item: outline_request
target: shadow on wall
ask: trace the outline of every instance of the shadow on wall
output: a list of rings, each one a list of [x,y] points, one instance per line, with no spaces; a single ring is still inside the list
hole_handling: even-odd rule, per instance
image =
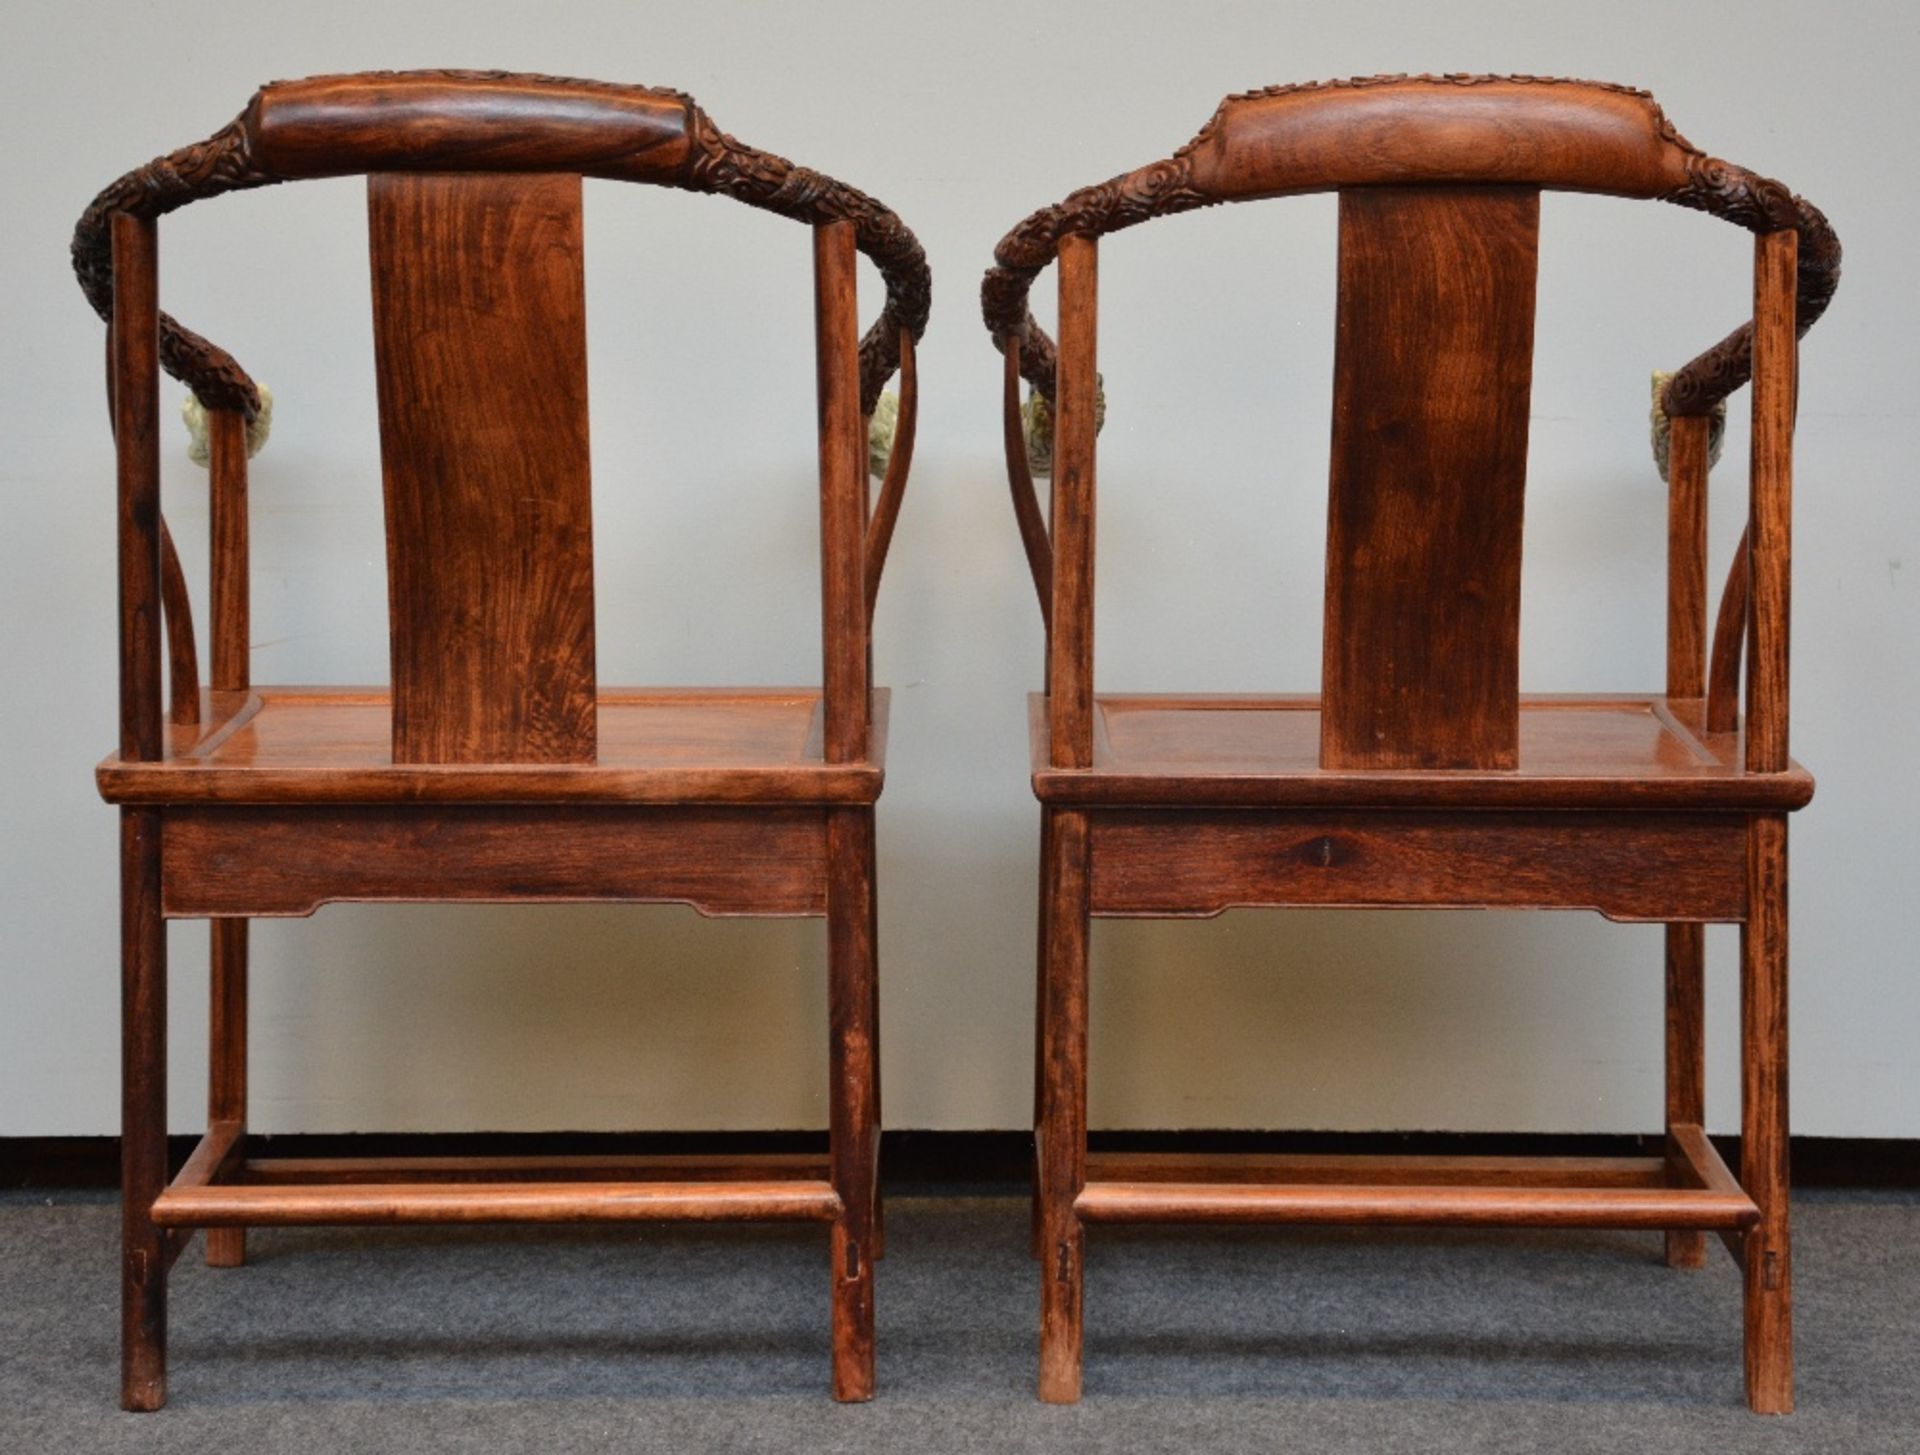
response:
[[[682,906],[406,906],[327,906],[309,920],[256,921],[253,1034],[275,1054],[255,1058],[253,1116],[257,1130],[632,1130],[825,1126],[826,1024],[824,928],[818,920],[706,920]]]

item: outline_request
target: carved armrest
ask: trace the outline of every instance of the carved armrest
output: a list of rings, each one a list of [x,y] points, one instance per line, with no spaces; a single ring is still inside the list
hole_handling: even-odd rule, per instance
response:
[[[1780,183],[1694,150],[1687,159],[1688,183],[1661,200],[1712,214],[1758,234],[1792,228],[1799,236],[1796,305],[1796,333],[1802,337],[1825,312],[1839,283],[1843,248],[1821,210]],[[1673,417],[1705,414],[1750,380],[1752,345],[1750,320],[1676,371],[1664,394],[1664,412]]]
[[[87,299],[103,320],[111,314],[113,290],[109,224],[115,212],[153,219],[200,199],[291,180],[385,170],[557,170],[721,195],[806,223],[851,221],[858,248],[877,264],[887,288],[886,306],[861,343],[862,407],[871,413],[889,376],[899,367],[902,330],[919,339],[930,310],[930,276],[920,243],[895,213],[871,197],[819,172],[747,146],[721,131],[691,97],[677,91],[496,72],[438,71],[322,77],[263,86],[240,116],[212,137],[164,156],[118,179],[95,198],[75,226],[72,264]],[[252,421],[261,402],[253,381],[231,355],[165,314],[161,315],[160,364],[211,409],[236,409]]]

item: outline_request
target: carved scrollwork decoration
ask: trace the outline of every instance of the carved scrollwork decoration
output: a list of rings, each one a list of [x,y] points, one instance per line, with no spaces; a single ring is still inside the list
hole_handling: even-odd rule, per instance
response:
[[[1053,399],[1056,357],[1053,341],[1032,317],[1026,302],[1032,282],[1057,255],[1061,238],[1073,235],[1098,237],[1153,219],[1216,204],[1219,199],[1205,195],[1191,184],[1188,148],[1180,153],[1070,194],[1064,201],[1035,211],[1006,235],[995,249],[995,266],[988,270],[982,285],[982,306],[986,325],[998,348],[1009,335],[1018,338],[1021,374],[1045,399]]]
[[[1792,228],[1799,236],[1795,331],[1802,337],[1825,312],[1838,286],[1842,259],[1842,245],[1821,210],[1780,183],[1730,163],[1695,152],[1687,160],[1688,182],[1661,200],[1718,217],[1758,234]],[[1663,405],[1668,416],[1705,415],[1751,379],[1752,327],[1749,321],[1678,370],[1665,391]]]
[[[113,295],[110,219],[118,212],[153,219],[201,199],[282,181],[260,166],[254,156],[245,114],[210,138],[161,157],[121,177],[95,197],[77,223],[71,246],[73,267],[86,298],[104,322],[111,318]],[[160,316],[160,361],[168,373],[188,386],[205,407],[239,409],[250,422],[258,413],[261,398],[253,381],[232,356],[163,312]]]
[[[898,215],[870,196],[831,177],[743,143],[721,130],[703,110],[689,100],[689,119],[694,149],[681,188],[720,195],[811,225],[827,221],[848,221],[854,225],[856,246],[876,264],[886,286],[887,300],[881,315],[864,336],[860,348],[862,413],[872,415],[885,384],[900,365],[900,331],[905,328],[917,342],[923,334],[930,314],[931,279],[923,248]]]
[[[677,101],[685,107],[691,147],[686,171],[673,184],[690,191],[716,193],[807,223],[844,219],[854,224],[857,244],[878,266],[888,289],[885,309],[860,345],[863,410],[871,413],[888,378],[899,366],[901,328],[920,338],[930,314],[930,276],[921,245],[898,216],[875,199],[830,177],[744,145],[718,129],[689,95],[676,91],[491,71],[367,72],[360,79],[410,78],[520,84],[532,89],[551,84],[616,94],[640,92]],[[80,217],[72,242],[73,267],[87,300],[104,321],[111,316],[113,290],[110,221],[116,212],[152,219],[199,200],[285,181],[260,162],[251,123],[260,100],[259,92],[240,117],[207,140],[175,151],[123,176],[100,193]],[[159,358],[167,372],[188,386],[205,407],[238,409],[252,421],[261,401],[253,380],[228,353],[162,313]]]
[[[1839,282],[1841,245],[1821,211],[1780,184],[1708,155],[1684,138],[1648,91],[1629,86],[1556,77],[1459,73],[1439,75],[1396,74],[1280,85],[1227,96],[1195,137],[1167,159],[1080,191],[1027,217],[1003,238],[982,284],[982,315],[997,348],[1010,336],[1018,342],[1020,372],[1043,398],[1053,398],[1056,355],[1052,341],[1032,319],[1026,304],[1032,281],[1056,257],[1060,238],[1073,234],[1097,236],[1153,218],[1209,205],[1221,199],[1205,195],[1192,185],[1188,160],[1221,131],[1234,104],[1290,95],[1421,84],[1468,88],[1497,83],[1546,87],[1580,86],[1632,97],[1645,106],[1658,139],[1679,154],[1689,180],[1662,200],[1709,213],[1759,233],[1789,227],[1799,232],[1798,329],[1803,335],[1824,312]],[[1751,376],[1751,329],[1745,325],[1677,372],[1665,394],[1665,411],[1675,416],[1707,413]]]

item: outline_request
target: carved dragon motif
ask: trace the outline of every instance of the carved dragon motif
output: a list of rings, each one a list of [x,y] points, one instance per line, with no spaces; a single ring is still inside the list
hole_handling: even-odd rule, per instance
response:
[[[930,307],[930,277],[921,246],[898,216],[872,198],[829,177],[744,145],[719,130],[688,94],[679,91],[567,80],[564,85],[626,95],[640,90],[678,100],[686,107],[692,146],[685,174],[673,184],[686,190],[719,194],[807,223],[843,218],[854,223],[857,245],[878,265],[887,288],[886,308],[861,345],[862,407],[870,413],[899,361],[899,329],[907,328],[917,340],[925,329]],[[241,116],[208,139],[163,156],[121,177],[98,195],[78,220],[72,243],[73,267],[88,301],[103,320],[110,317],[113,293],[110,221],[115,212],[153,219],[199,200],[284,181],[257,158],[250,124],[258,94]],[[259,410],[259,393],[251,378],[229,354],[162,313],[160,351],[161,365],[209,407],[239,409],[250,421]],[[369,77],[413,76],[454,81],[516,82],[535,88],[556,79],[499,71],[366,72]]]

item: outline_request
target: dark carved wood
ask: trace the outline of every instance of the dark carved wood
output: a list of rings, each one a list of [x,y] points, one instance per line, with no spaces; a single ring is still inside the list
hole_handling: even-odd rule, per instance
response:
[[[695,144],[687,173],[675,184],[689,190],[715,193],[809,224],[843,220],[853,223],[856,247],[877,265],[887,286],[887,301],[883,313],[868,330],[860,345],[861,412],[871,414],[885,383],[899,365],[899,331],[904,328],[917,340],[923,335],[930,311],[931,281],[922,246],[897,215],[870,196],[818,172],[748,146],[723,132],[695,105],[690,112]]]
[[[861,397],[869,413],[899,362],[899,330],[921,337],[930,311],[930,275],[918,240],[895,213],[868,195],[823,174],[743,144],[720,130],[690,96],[671,90],[501,72],[424,71],[383,73],[273,83],[259,90],[239,117],[207,140],[175,151],[127,174],[102,191],[82,214],[72,240],[73,264],[84,293],[103,320],[110,316],[113,274],[106,227],[116,212],[152,219],[199,200],[298,178],[377,170],[576,170],[583,176],[649,182],[728,197],[809,224],[842,219],[854,223],[857,247],[875,262],[887,287],[887,304],[861,345]],[[162,314],[161,364],[211,408],[235,408],[252,418],[260,405],[256,385],[230,354]],[[685,146],[664,149],[661,110],[676,110]],[[480,140],[451,146],[439,140],[454,119],[468,138],[477,124],[487,132]]]
[[[1003,238],[982,284],[983,316],[997,348],[1017,338],[1023,376],[1048,400],[1054,393],[1055,349],[1027,309],[1027,292],[1067,235],[1101,236],[1145,221],[1223,202],[1382,183],[1497,181],[1656,198],[1714,215],[1756,232],[1791,227],[1802,237],[1798,327],[1802,334],[1822,315],[1837,287],[1842,249],[1822,212],[1780,184],[1703,153],[1679,133],[1647,91],[1615,84],[1547,77],[1464,75],[1388,75],[1271,87],[1227,97],[1195,138],[1173,155],[1079,191],[1028,216]],[[1355,96],[1391,105],[1397,135],[1353,116],[1295,153],[1268,151],[1262,175],[1248,177],[1249,165],[1217,156],[1233,129],[1261,106],[1279,101],[1296,103],[1277,125],[1301,129]],[[1666,393],[1666,411],[1675,416],[1704,413],[1746,381],[1750,367],[1750,331],[1744,326],[1679,371]],[[1457,125],[1490,90],[1512,94],[1511,118],[1531,124],[1536,134],[1526,150],[1495,146],[1513,127],[1492,125],[1461,155],[1434,156],[1436,129],[1426,129],[1407,107],[1424,107],[1436,123]],[[1584,128],[1567,112],[1583,107],[1598,114]],[[1640,113],[1641,127],[1623,126],[1623,104]]]
[[[1842,258],[1841,244],[1821,210],[1777,182],[1727,162],[1695,152],[1688,157],[1688,182],[1661,199],[1727,220],[1756,233],[1792,229],[1799,237],[1795,332],[1802,337],[1825,312],[1838,288]],[[1667,385],[1662,405],[1669,416],[1703,415],[1750,380],[1752,369],[1752,326],[1749,321],[1684,366]]]

